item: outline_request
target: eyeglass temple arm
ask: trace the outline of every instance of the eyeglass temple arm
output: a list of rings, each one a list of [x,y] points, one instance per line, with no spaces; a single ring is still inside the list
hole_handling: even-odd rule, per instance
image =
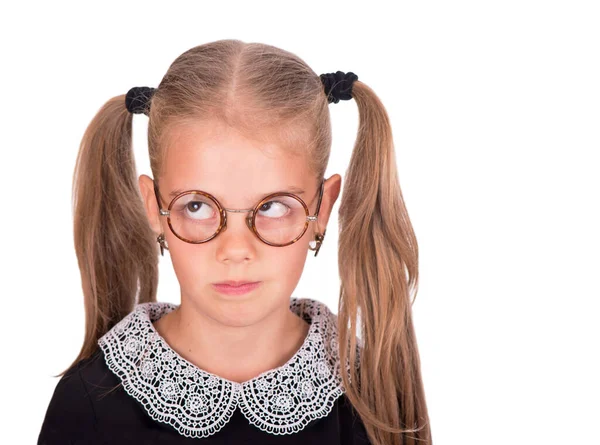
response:
[[[316,213],[315,213],[314,217],[309,216],[309,219],[313,221],[317,221],[317,219],[319,212],[322,198],[323,194],[325,178],[323,178],[321,184],[319,192],[319,197],[317,205]]]
[[[157,185],[155,180],[153,180],[154,190],[155,195],[159,209],[160,214],[163,215],[168,215],[169,213],[169,211],[168,210],[164,210],[162,209],[161,200]]]

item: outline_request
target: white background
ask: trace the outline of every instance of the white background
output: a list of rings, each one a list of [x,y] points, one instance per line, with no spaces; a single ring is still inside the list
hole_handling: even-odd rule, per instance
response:
[[[4,443],[34,443],[57,380],[52,377],[73,361],[83,341],[83,301],[72,236],[71,179],[79,142],[88,123],[106,101],[134,86],[157,86],[172,60],[190,47],[225,37],[267,43],[298,53],[316,72],[352,71],[375,90],[387,108],[392,121],[401,186],[420,246],[420,289],[413,308],[434,442],[438,444],[599,444],[599,275],[600,17],[597,1],[499,1],[347,2],[87,2],[14,2],[0,11],[2,161],[0,174],[3,214],[1,221],[2,374],[1,419]],[[318,258],[310,256],[295,295],[321,299],[337,312],[337,229],[331,227]],[[334,135],[331,160],[326,176],[345,172],[356,133],[358,114],[353,100],[330,105]],[[178,302],[179,292],[168,254],[162,258],[158,300]],[[150,173],[144,136],[147,117],[136,114],[134,147],[139,173]],[[329,224],[336,228],[339,199]]]

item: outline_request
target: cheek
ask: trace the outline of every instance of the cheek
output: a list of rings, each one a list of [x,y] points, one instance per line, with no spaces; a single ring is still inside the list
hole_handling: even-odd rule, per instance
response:
[[[264,279],[269,280],[288,293],[291,293],[296,286],[302,274],[307,258],[307,253],[308,249],[303,240],[299,240],[298,242],[286,247],[276,248],[265,255],[265,267],[260,267],[265,274]]]
[[[181,286],[186,292],[194,294],[201,289],[203,285],[211,282],[211,270],[214,270],[214,259],[211,264],[209,250],[199,245],[188,244],[180,242],[174,243],[170,251],[170,256],[174,271]]]

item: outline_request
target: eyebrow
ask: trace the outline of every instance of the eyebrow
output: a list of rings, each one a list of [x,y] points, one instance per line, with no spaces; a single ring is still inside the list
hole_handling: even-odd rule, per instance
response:
[[[292,193],[298,195],[302,195],[305,191],[298,187],[294,186],[290,186],[282,190],[280,190],[262,194],[263,195],[258,195],[254,197],[256,201],[257,200],[268,195],[275,193],[283,192]],[[179,188],[171,191],[168,198],[172,199],[176,196],[185,191],[194,190],[199,190],[204,191],[200,188],[193,188],[183,189]],[[216,197],[216,195],[212,193],[208,192],[212,195]]]

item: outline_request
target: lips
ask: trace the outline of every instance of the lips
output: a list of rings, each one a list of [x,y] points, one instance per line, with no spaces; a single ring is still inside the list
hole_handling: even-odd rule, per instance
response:
[[[226,282],[214,283],[212,285],[215,290],[223,294],[230,295],[240,295],[248,293],[260,286],[261,282],[235,281],[224,281]]]
[[[259,282],[247,281],[237,281],[229,280],[221,282],[215,283],[212,284],[219,285],[238,286],[244,285],[247,284],[254,284]]]

